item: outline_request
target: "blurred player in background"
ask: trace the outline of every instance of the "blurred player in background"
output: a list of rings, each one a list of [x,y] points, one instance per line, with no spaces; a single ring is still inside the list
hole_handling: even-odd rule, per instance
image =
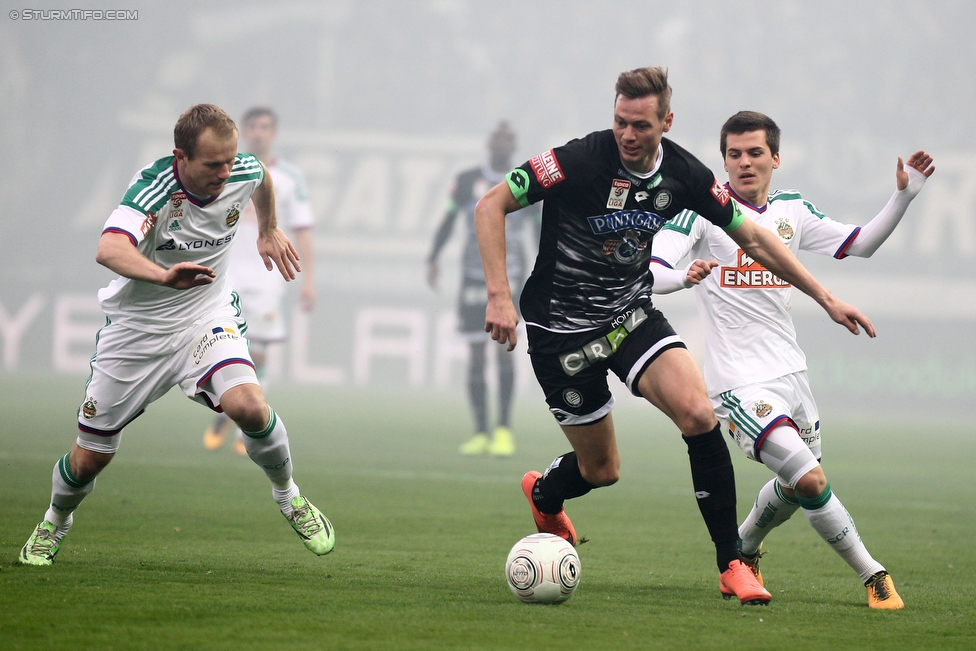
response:
[[[488,160],[480,166],[460,172],[452,188],[447,211],[437,231],[428,260],[427,281],[432,288],[437,289],[439,280],[438,256],[451,235],[458,215],[463,214],[466,230],[461,263],[461,283],[458,302],[459,330],[469,346],[467,377],[468,396],[474,419],[474,436],[460,446],[459,451],[465,455],[511,456],[515,451],[515,443],[511,428],[510,416],[515,384],[515,369],[512,357],[499,352],[496,356],[498,375],[497,401],[498,417],[496,426],[490,430],[488,420],[488,390],[486,380],[486,348],[489,338],[484,329],[484,316],[488,301],[484,272],[474,225],[474,208],[478,200],[491,188],[503,180],[505,173],[511,169],[511,158],[516,146],[516,135],[504,120],[490,136],[488,142]],[[514,212],[506,217],[507,269],[513,296],[517,297],[525,278],[528,258],[525,245],[526,231],[537,224],[538,211],[530,208]]]
[[[619,74],[616,86],[612,129],[593,133],[536,156],[512,171],[477,204],[475,219],[486,275],[489,300],[485,326],[495,340],[514,350],[518,319],[505,270],[505,215],[544,199],[539,256],[521,295],[532,364],[550,408],[574,450],[555,459],[544,474],[528,471],[521,482],[538,530],[560,535],[575,545],[577,535],[563,507],[564,501],[618,481],[620,462],[611,412],[614,402],[606,377],[612,370],[634,394],[654,404],[677,425],[688,448],[695,496],[716,550],[720,592],[726,599],[736,595],[742,604],[766,604],[771,598],[739,556],[734,473],[728,448],[706,392],[701,373],[684,344],[651,301],[652,279],[648,271],[651,239],[669,219],[685,209],[695,209],[754,257],[813,297],[837,321],[856,334],[860,323],[872,337],[874,328],[861,312],[831,296],[803,267],[776,236],[746,219],[705,165],[663,135],[672,127],[671,88],[664,68],[643,68]]]
[[[133,178],[118,208],[108,217],[99,242],[95,261],[121,275],[98,293],[107,324],[98,332],[85,399],[78,412],[78,435],[73,449],[53,466],[51,505],[18,556],[21,564],[51,565],[73,521],[73,512],[94,487],[96,477],[119,449],[123,429],[152,403],[178,384],[188,397],[228,416],[245,432],[246,451],[272,482],[272,496],[307,548],[320,556],[332,550],[335,540],[331,523],[302,494],[292,478],[293,465],[285,424],[267,404],[241,333],[247,328],[236,296],[225,276],[242,209],[253,196],[259,226],[257,239],[239,245],[262,259],[269,275],[275,264],[284,280],[293,280],[300,269],[296,251],[275,220],[273,180],[255,156],[238,153],[238,132],[232,119],[218,107],[206,104],[190,107],[176,122],[174,156],[164,157],[142,169]]]
[[[245,112],[242,121],[243,150],[258,158],[274,179],[276,213],[280,226],[291,233],[303,267],[300,300],[301,309],[310,313],[315,302],[312,235],[313,217],[302,174],[298,169],[272,154],[272,143],[276,136],[277,116],[269,107],[254,107]],[[248,327],[246,335],[257,375],[266,391],[268,382],[266,376],[268,350],[272,344],[284,342],[287,336],[282,304],[287,285],[276,275],[268,273],[261,261],[248,246],[232,247],[228,272],[229,285],[240,295],[242,308]],[[236,429],[233,448],[238,455],[247,455],[242,433],[225,414],[218,414],[204,434],[203,442],[206,449],[215,450],[223,446],[229,430]],[[242,213],[237,237],[246,242],[254,241],[258,235],[258,218],[252,201]]]
[[[833,492],[821,467],[821,439],[819,413],[808,383],[805,356],[799,347],[790,313],[791,286],[768,272],[712,224],[689,210],[674,217],[654,239],[651,265],[655,293],[664,294],[698,284],[695,294],[704,323],[706,356],[704,378],[718,417],[729,426],[729,433],[750,459],[760,461],[776,474],[760,491],[752,510],[739,529],[742,557],[762,584],[759,560],[765,536],[801,508],[813,528],[859,575],[866,587],[870,608],[901,609],[904,605],[884,567],[868,553],[848,512]],[[729,179],[726,187],[745,214],[758,225],[776,234],[794,252],[805,250],[842,259],[848,256],[870,257],[894,230],[933,169],[931,156],[920,150],[909,158],[907,169],[899,156],[897,163],[896,190],[882,211],[864,227],[840,223],[826,217],[795,190],[770,191],[772,172],[780,166],[780,128],[766,115],[745,110],[731,117],[721,129],[720,147]],[[686,269],[675,268],[689,251],[694,260]]]

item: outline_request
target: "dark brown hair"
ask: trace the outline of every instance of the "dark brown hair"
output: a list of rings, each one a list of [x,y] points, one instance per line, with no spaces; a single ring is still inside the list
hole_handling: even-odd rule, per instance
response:
[[[663,119],[670,110],[670,102],[672,90],[668,82],[668,72],[666,67],[645,67],[624,72],[619,75],[615,86],[616,94],[615,99],[620,96],[630,99],[636,99],[655,95],[658,99],[658,118]]]
[[[753,131],[764,131],[766,135],[766,141],[772,155],[779,153],[781,132],[776,123],[769,117],[764,114],[753,111],[740,111],[728,119],[722,127],[720,138],[720,150],[724,159],[726,153],[727,145],[727,138],[729,134],[738,135]]]

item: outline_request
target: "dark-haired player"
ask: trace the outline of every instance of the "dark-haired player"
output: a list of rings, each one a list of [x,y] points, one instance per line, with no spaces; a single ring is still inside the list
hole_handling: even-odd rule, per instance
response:
[[[805,357],[798,344],[790,312],[791,286],[769,272],[705,219],[688,210],[675,217],[655,238],[651,266],[655,293],[667,293],[697,284],[696,298],[704,324],[706,357],[704,375],[711,400],[719,417],[748,458],[762,462],[777,475],[762,488],[749,515],[739,528],[742,556],[762,584],[759,568],[760,549],[765,536],[800,509],[817,533],[857,572],[866,588],[870,608],[899,609],[905,606],[884,566],[869,554],[849,513],[832,490],[820,465],[821,438],[819,413],[807,379]],[[739,206],[757,225],[777,235],[792,251],[806,250],[840,259],[850,256],[870,257],[895,229],[927,177],[934,173],[931,156],[920,150],[904,164],[899,157],[896,172],[896,190],[882,211],[864,227],[840,223],[826,217],[796,190],[770,191],[772,171],[780,166],[780,129],[767,115],[745,110],[729,118],[721,129],[720,146],[729,180],[726,186]],[[694,261],[681,271],[674,267],[690,252]]]

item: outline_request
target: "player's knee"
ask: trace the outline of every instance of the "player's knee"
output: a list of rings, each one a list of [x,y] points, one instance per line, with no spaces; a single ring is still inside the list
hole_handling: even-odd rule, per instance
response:
[[[818,466],[804,475],[796,484],[795,489],[796,494],[805,498],[815,498],[822,494],[825,489],[827,484],[827,480],[821,468]]]
[[[93,480],[109,463],[114,456],[114,454],[101,453],[92,451],[79,447],[75,447],[69,458],[69,462],[72,473],[79,482],[87,483]]]
[[[675,412],[674,420],[683,435],[692,436],[709,432],[714,428],[717,422],[713,407],[703,395],[701,399],[690,401]]]
[[[243,385],[227,391],[221,398],[221,405],[225,414],[229,417],[243,430],[247,432],[257,432],[263,430],[267,425],[269,417],[269,409],[263,394],[257,385]]]

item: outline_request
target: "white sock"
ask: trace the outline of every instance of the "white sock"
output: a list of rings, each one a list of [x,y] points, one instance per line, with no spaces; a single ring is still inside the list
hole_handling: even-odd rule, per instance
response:
[[[742,541],[741,546],[741,552],[751,556],[757,553],[763,540],[771,530],[785,522],[794,514],[799,507],[799,503],[783,494],[777,478],[774,478],[761,488],[752,509],[739,528],[739,535]]]
[[[273,497],[278,504],[281,511],[286,517],[290,516],[293,511],[291,504],[292,499],[300,495],[300,488],[291,480],[288,487],[283,489],[273,486],[272,491]]]
[[[270,407],[270,418],[268,424],[265,429],[259,432],[244,432],[244,442],[249,458],[262,468],[274,487],[286,491],[292,483],[292,463],[290,457],[290,450],[287,433],[283,422]]]
[[[820,536],[836,552],[857,572],[864,583],[874,574],[886,569],[870,555],[862,541],[852,518],[838,498],[832,493],[829,483],[822,494],[816,498],[808,499],[800,497],[799,499],[807,519]]]
[[[72,473],[69,462],[70,453],[63,456],[54,466],[52,478],[52,492],[51,503],[45,514],[44,519],[58,527],[59,533],[63,536],[70,527],[73,520],[72,513],[90,492],[94,489],[95,479],[83,485]]]

